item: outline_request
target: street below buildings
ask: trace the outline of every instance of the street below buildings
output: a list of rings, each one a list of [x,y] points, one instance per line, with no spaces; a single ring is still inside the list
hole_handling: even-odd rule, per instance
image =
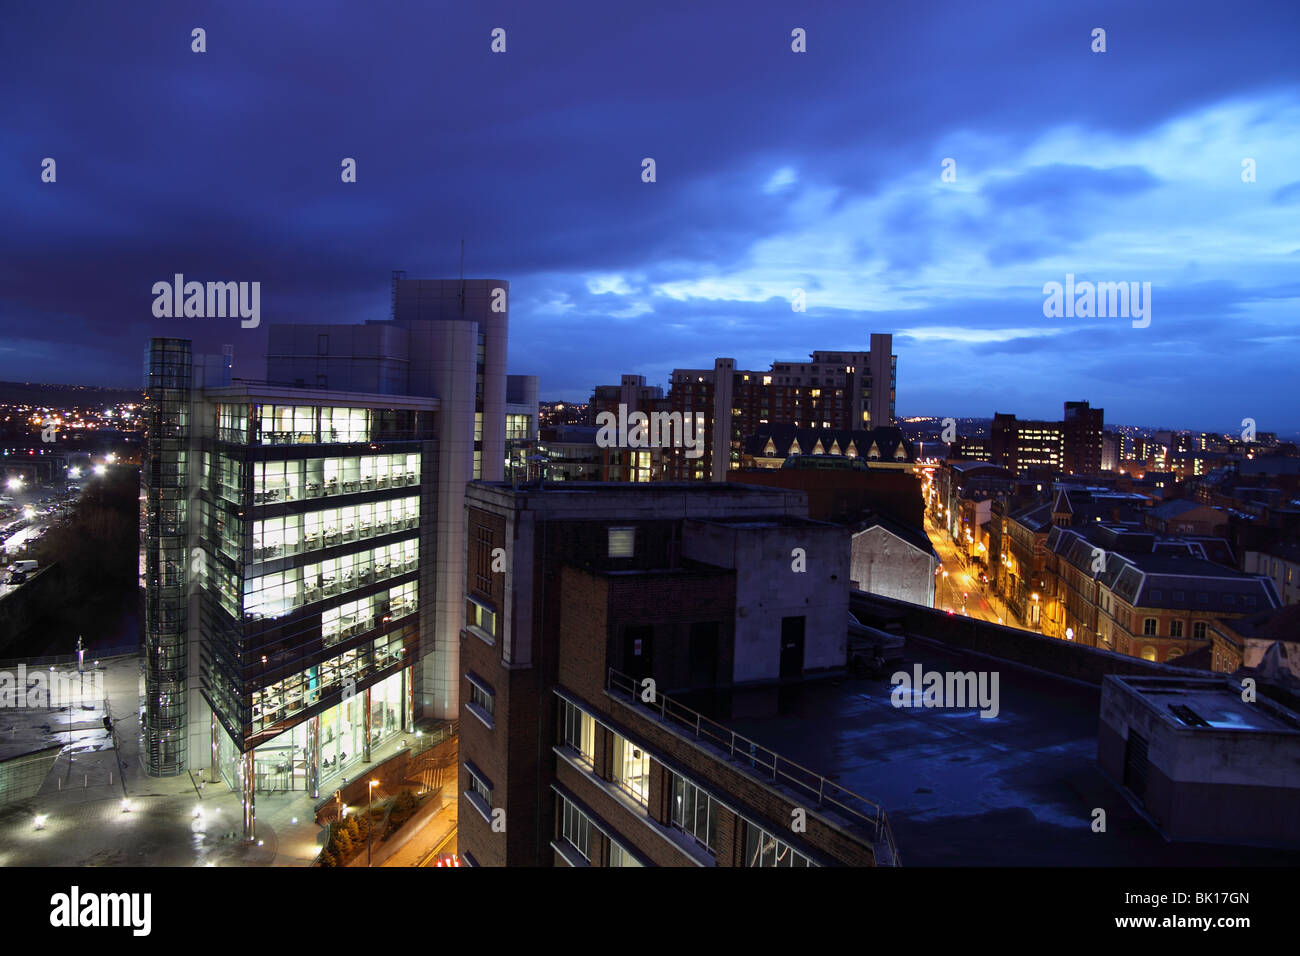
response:
[[[968,565],[962,552],[949,538],[943,528],[935,524],[927,513],[925,517],[925,530],[940,560],[942,569],[936,582],[936,608],[964,615],[977,619],[1028,630],[995,593],[991,584],[983,584],[980,579],[981,567],[976,564]]]

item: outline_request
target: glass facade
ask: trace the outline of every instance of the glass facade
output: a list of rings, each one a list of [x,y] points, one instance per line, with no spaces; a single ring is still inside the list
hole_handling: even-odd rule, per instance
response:
[[[254,752],[255,791],[266,792],[312,789],[311,766],[318,767],[319,786],[338,774],[351,774],[365,760],[365,692],[359,692],[318,714],[319,726],[316,759],[312,761],[310,721],[302,721],[257,747]],[[402,734],[410,672],[408,667],[369,687],[371,715],[370,726],[372,750]],[[229,786],[239,789],[239,756],[235,743],[223,733],[218,742],[218,759],[222,777]]]
[[[188,534],[188,456],[190,447],[192,362],[189,340],[154,338],[146,356],[147,435],[142,468],[143,549],[146,590],[144,617],[144,669],[145,689],[141,731],[147,773],[157,776],[178,775],[187,769],[185,684],[188,658],[188,585],[202,585],[202,561],[191,568]],[[191,569],[199,579],[190,583]]]
[[[408,410],[265,403],[230,402],[217,405],[215,425],[218,440],[229,444],[272,446],[312,444],[340,444],[399,440],[417,437],[416,412]]]
[[[419,639],[417,572],[421,521],[420,488],[433,417],[417,411],[245,401],[213,401],[203,414],[210,431],[201,442],[202,470],[198,501],[208,571],[202,606],[203,690],[236,749],[266,748],[268,739],[283,742],[313,715],[343,695],[320,728],[320,739],[346,740],[351,725],[365,726],[344,711],[359,682],[408,663]],[[277,775],[275,767],[296,765],[305,743],[297,740],[258,777]],[[322,763],[358,759],[361,746],[333,748],[322,742]],[[321,445],[366,443],[331,454]]]

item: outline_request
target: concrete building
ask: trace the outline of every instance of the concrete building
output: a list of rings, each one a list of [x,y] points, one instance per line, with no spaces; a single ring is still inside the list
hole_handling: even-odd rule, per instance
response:
[[[1255,843],[1277,846],[1300,846],[1300,818],[1293,810],[1300,798],[1300,717],[1265,697],[1244,703],[1239,682],[1225,678],[1108,676],[1103,684],[1097,760],[1103,771],[1168,840]]]
[[[468,612],[462,655],[469,715],[461,725],[460,845],[462,857],[474,865],[664,866],[863,865],[897,860],[882,808],[819,777],[767,770],[794,767],[787,758],[737,735],[679,698],[692,692],[797,681],[818,672],[843,673],[847,654],[848,530],[806,519],[806,498],[797,492],[724,484],[563,484],[517,488],[482,482],[469,488],[467,505],[473,548],[465,596]],[[792,834],[788,822],[795,807],[807,809],[807,831]],[[499,545],[507,550],[503,570],[493,572],[490,554]]]
[[[852,536],[850,572],[851,584],[855,589],[929,607],[934,607],[936,576],[940,560],[925,532],[906,526],[884,515],[876,514],[862,522]]]

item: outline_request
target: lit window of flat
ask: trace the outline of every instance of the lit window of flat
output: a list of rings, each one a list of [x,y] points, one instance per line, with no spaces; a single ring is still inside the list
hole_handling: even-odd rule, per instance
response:
[[[591,766],[594,762],[594,719],[569,701],[561,699],[559,711],[561,740],[578,753],[585,762]]]
[[[615,735],[614,742],[613,781],[624,791],[644,806],[649,804],[649,757],[643,749],[622,737]]]

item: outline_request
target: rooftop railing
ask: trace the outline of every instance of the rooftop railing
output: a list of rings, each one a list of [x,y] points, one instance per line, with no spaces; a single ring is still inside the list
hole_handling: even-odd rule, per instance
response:
[[[632,706],[658,716],[661,721],[690,733],[700,742],[724,753],[735,763],[765,782],[784,787],[807,799],[818,809],[828,809],[871,831],[877,865],[901,865],[891,826],[883,807],[796,763],[663,694],[655,693],[652,701],[644,700],[637,680],[610,667],[608,671],[606,690],[626,699]]]

